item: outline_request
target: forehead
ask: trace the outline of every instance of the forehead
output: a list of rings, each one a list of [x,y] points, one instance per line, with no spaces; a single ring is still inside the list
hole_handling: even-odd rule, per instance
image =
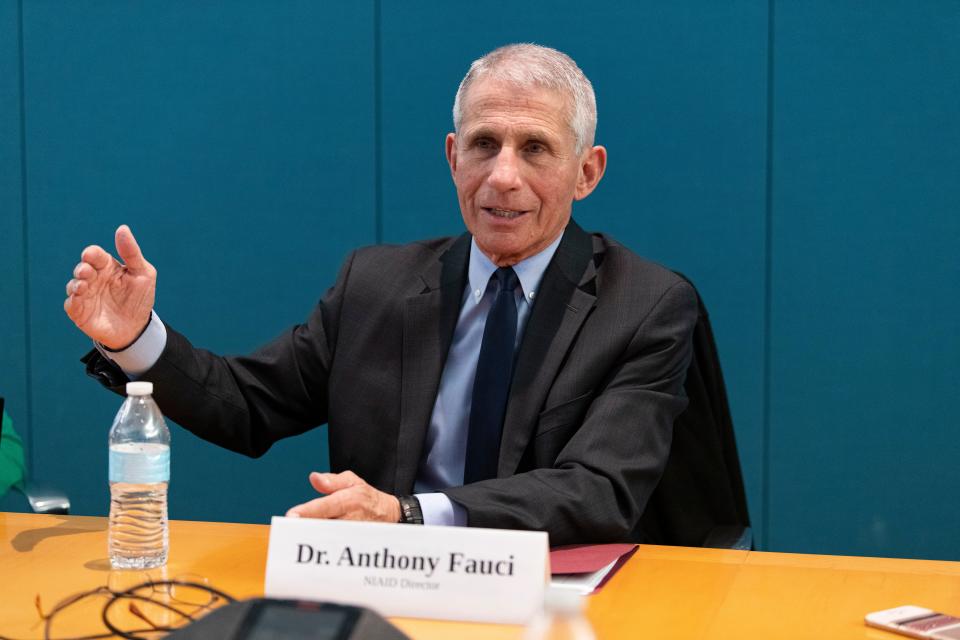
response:
[[[558,134],[567,132],[569,128],[570,114],[569,100],[558,91],[541,87],[519,87],[513,84],[495,80],[479,80],[469,88],[464,105],[462,126],[466,131],[477,127],[498,125],[547,128]]]

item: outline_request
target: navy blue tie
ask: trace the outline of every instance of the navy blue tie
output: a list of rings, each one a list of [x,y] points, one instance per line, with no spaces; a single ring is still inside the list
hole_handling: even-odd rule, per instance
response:
[[[512,376],[517,326],[517,311],[515,291],[519,283],[517,275],[511,267],[497,269],[494,275],[499,285],[496,297],[487,317],[475,377],[469,423],[464,479],[465,484],[496,477],[501,434]]]

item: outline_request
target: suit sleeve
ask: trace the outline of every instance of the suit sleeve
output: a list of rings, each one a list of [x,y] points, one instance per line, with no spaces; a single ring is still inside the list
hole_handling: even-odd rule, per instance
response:
[[[279,439],[299,434],[327,422],[329,373],[332,365],[342,293],[352,262],[352,255],[342,267],[336,283],[316,306],[305,323],[294,326],[248,356],[223,357],[195,347],[180,333],[167,326],[167,341],[159,360],[137,379],[154,382],[154,397],[164,414],[199,437],[226,448],[253,457],[261,456]],[[90,375],[115,392],[122,393],[127,378],[116,365],[94,349],[83,358]]]
[[[449,497],[467,509],[469,526],[543,530],[550,534],[551,546],[571,543],[622,541],[629,538],[662,474],[669,453],[674,421],[687,405],[683,384],[692,353],[691,337],[697,317],[696,292],[684,281],[670,287],[638,326],[627,347],[592,400],[580,426],[576,428],[551,465],[506,477],[443,490]]]

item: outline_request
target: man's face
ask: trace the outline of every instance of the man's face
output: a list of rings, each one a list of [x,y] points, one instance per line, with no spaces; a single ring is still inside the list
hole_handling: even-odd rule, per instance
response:
[[[479,80],[467,91],[459,134],[448,134],[446,150],[464,221],[482,251],[498,266],[512,265],[542,250],[558,237],[569,221],[573,200],[587,197],[602,176],[606,156],[603,147],[594,147],[576,155],[574,135],[569,126],[569,107],[562,95],[551,90],[536,88],[521,89],[493,80]]]

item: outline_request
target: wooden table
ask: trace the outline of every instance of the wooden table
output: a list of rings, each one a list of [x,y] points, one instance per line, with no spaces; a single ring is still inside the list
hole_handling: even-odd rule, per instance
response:
[[[864,613],[904,604],[916,604],[955,614],[960,613],[960,563],[948,562],[735,551],[672,547],[643,546],[599,594],[589,597],[588,612],[600,640],[624,638],[783,639],[795,638],[895,640],[898,636],[864,626]],[[142,571],[111,572],[106,555],[106,522],[105,518],[0,513],[0,637],[42,638],[43,628],[34,603],[37,594],[45,611],[69,595],[103,585],[126,587],[146,577]],[[184,576],[208,582],[238,598],[262,595],[269,527],[258,525],[173,521],[170,526],[171,552],[168,566],[148,573],[154,580]],[[522,636],[522,627],[403,619],[393,621],[414,639],[514,639]],[[104,602],[91,599],[68,609],[52,626],[53,638],[103,632],[99,616]],[[131,617],[131,625],[144,625]]]

